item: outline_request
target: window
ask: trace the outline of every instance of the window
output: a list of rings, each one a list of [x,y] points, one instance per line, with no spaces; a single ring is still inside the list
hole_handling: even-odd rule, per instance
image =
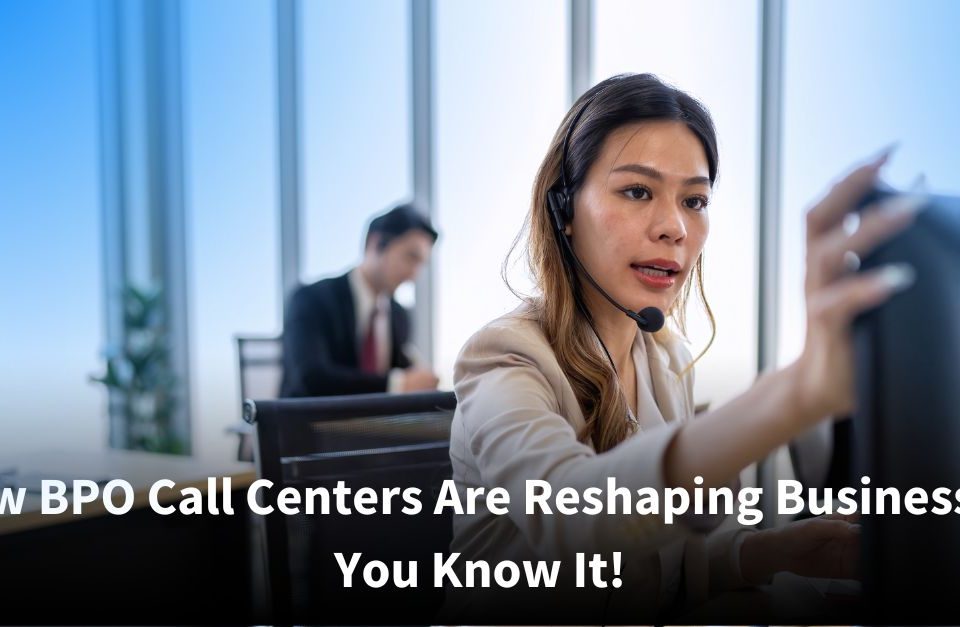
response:
[[[0,92],[9,96],[0,100],[0,279],[4,292],[4,305],[0,310],[3,345],[0,372],[3,384],[3,415],[0,422],[0,460],[15,452],[56,448],[94,450],[104,446],[107,438],[106,392],[88,381],[88,375],[101,372],[104,334],[98,176],[97,77],[94,3],[83,0],[66,3],[17,0],[0,3]]]
[[[302,253],[303,280],[308,282],[344,272],[360,260],[366,224],[372,216],[412,197],[410,143],[409,3],[398,0],[380,0],[359,3],[346,0],[301,3],[302,63],[300,77],[302,88],[302,184],[303,188]]]
[[[268,0],[207,0],[184,4],[184,83],[185,136],[190,286],[191,393],[195,453],[217,459],[228,459],[235,454],[236,440],[225,433],[226,427],[241,420],[234,334],[271,334],[280,331],[280,296],[276,176],[274,3]]]
[[[900,146],[884,173],[889,183],[906,188],[923,174],[931,191],[960,194],[955,137],[960,136],[960,118],[955,114],[960,82],[955,66],[960,50],[954,27],[960,20],[960,4],[946,0],[912,3],[901,0],[882,3],[882,12],[876,3],[859,0],[839,4],[818,0],[787,3],[786,17],[783,170],[783,215],[781,223],[781,280],[778,360],[784,364],[796,357],[802,348],[805,313],[803,293],[804,211],[841,173],[895,141]]]
[[[466,340],[484,324],[520,303],[501,281],[500,267],[529,210],[531,190],[536,172],[568,104],[566,3],[561,0],[519,2],[497,1],[436,3],[436,220],[441,235],[435,255],[435,366],[443,388],[451,385],[454,360]],[[522,292],[531,291],[522,253],[509,275],[511,283]]]

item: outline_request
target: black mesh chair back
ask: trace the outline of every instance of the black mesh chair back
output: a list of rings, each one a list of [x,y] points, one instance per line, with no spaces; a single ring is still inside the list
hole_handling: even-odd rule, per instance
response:
[[[399,619],[431,622],[442,601],[443,590],[431,586],[433,553],[447,553],[452,535],[452,517],[432,514],[443,481],[450,478],[449,433],[456,402],[454,394],[435,392],[397,395],[381,394],[246,402],[245,419],[256,427],[258,477],[272,482],[272,488],[260,491],[261,502],[275,506],[278,491],[290,487],[302,496],[313,488],[328,496],[330,513],[321,514],[322,496],[314,499],[316,511],[308,516],[302,503],[298,514],[271,513],[257,518],[263,522],[272,621],[300,623],[388,623]],[[399,587],[391,582],[375,588],[363,584],[362,568],[373,559],[387,564],[417,562],[419,586]],[[418,488],[422,512],[411,516],[400,511],[407,505],[401,493],[391,497],[391,514],[383,513],[385,490]],[[363,487],[377,495],[376,514],[361,514],[352,497]],[[352,587],[346,587],[334,553],[341,553],[346,562],[360,552]],[[353,512],[346,516],[338,510],[334,489],[341,485],[351,493],[343,502]]]

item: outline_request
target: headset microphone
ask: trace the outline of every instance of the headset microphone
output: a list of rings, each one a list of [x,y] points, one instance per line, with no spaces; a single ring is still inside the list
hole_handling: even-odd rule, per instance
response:
[[[643,309],[636,313],[631,311],[627,314],[636,321],[640,329],[652,333],[658,331],[663,327],[665,320],[662,310],[656,307],[651,306]]]
[[[561,185],[560,190],[555,187],[547,192],[548,207],[552,215],[558,239],[579,270],[589,282],[606,300],[636,322],[641,331],[652,333],[660,330],[664,324],[664,314],[658,307],[647,307],[637,312],[627,309],[610,296],[592,277],[577,257],[565,233],[565,224],[572,223],[574,210],[572,195],[567,184],[566,176],[567,154],[573,130],[593,98],[589,98],[584,104],[574,118],[568,128],[563,145],[560,167]]]
[[[564,246],[580,271],[593,287],[611,304],[636,322],[641,331],[652,333],[659,331],[663,326],[665,321],[663,312],[657,307],[647,307],[637,312],[631,310],[623,306],[609,295],[593,278],[576,255],[566,237],[561,230],[560,237]]]

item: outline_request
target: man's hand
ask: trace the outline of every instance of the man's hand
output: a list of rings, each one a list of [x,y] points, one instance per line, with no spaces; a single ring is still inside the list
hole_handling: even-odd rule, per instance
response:
[[[405,393],[410,392],[436,390],[439,381],[435,374],[429,369],[412,367],[405,370],[404,373],[401,391]]]

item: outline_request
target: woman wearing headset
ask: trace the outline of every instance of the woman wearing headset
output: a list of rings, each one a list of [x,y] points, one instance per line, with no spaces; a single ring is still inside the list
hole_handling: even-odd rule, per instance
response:
[[[843,219],[872,186],[885,157],[859,168],[840,182],[807,214],[807,333],[802,355],[793,364],[764,376],[730,403],[694,420],[692,358],[683,338],[684,308],[693,289],[702,296],[703,248],[709,230],[709,204],[718,169],[717,141],[710,115],[696,100],[648,75],[621,75],[594,86],[575,103],[557,131],[536,178],[528,221],[528,259],[539,292],[511,313],[487,324],[465,344],[456,362],[454,380],[458,402],[451,438],[452,472],[458,489],[504,487],[510,495],[509,515],[496,515],[481,504],[476,514],[455,517],[452,550],[468,560],[562,559],[570,577],[575,552],[623,552],[621,587],[577,587],[565,579],[557,588],[448,590],[447,609],[453,617],[522,620],[638,618],[676,614],[724,590],[769,581],[773,573],[786,570],[809,576],[850,577],[856,552],[857,527],[841,519],[807,521],[776,530],[717,530],[720,517],[688,516],[669,525],[661,515],[524,514],[526,480],[546,480],[554,489],[604,487],[609,476],[626,488],[717,487],[735,482],[741,470],[830,416],[848,414],[853,401],[850,323],[855,314],[877,305],[912,281],[908,268],[892,267],[870,274],[847,274],[849,253],[864,254],[911,222],[911,209],[868,211],[853,235],[843,229]],[[728,273],[735,290],[738,268],[713,268]],[[659,331],[658,309],[669,321]]]

